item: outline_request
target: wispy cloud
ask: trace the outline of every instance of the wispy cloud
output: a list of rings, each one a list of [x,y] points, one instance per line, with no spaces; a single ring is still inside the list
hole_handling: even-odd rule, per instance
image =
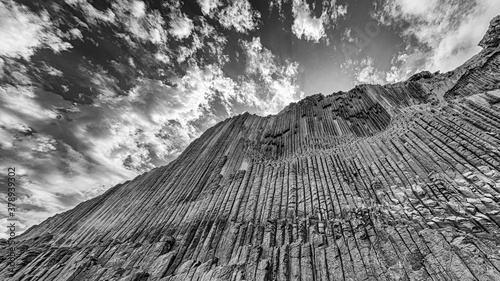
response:
[[[261,15],[257,10],[253,9],[251,3],[247,0],[242,0],[228,1],[227,3],[217,0],[197,0],[203,14],[218,21],[221,26],[227,29],[233,29],[241,33],[246,33],[249,31],[255,30],[258,26],[258,22]]]
[[[338,5],[335,0],[329,1],[324,1],[320,4],[315,2],[312,9],[306,0],[293,0],[292,5],[293,20],[292,31],[298,38],[318,43],[322,39],[327,39],[326,29],[336,27],[338,21],[347,14],[347,5]],[[281,12],[282,6],[282,1],[275,1],[270,3],[270,9],[277,7]],[[321,15],[315,16],[313,11],[316,4],[321,5]]]
[[[187,37],[190,35],[193,28],[193,24],[191,19],[189,19],[186,15],[182,13],[183,14],[176,15],[176,17],[172,20],[171,25],[172,26],[170,30],[171,34],[179,39],[182,39]]]
[[[222,4],[220,0],[197,0],[197,1],[201,8],[202,12],[205,15],[209,15],[213,13],[211,12],[215,10]]]
[[[67,209],[82,201],[93,197],[112,185],[134,175],[134,173],[119,166],[114,167],[102,165],[89,158],[83,146],[85,139],[81,140],[76,137],[74,123],[63,120],[72,118],[76,111],[70,109],[73,105],[57,96],[44,92],[32,86],[19,86],[15,87],[7,85],[0,87],[0,153],[2,157],[1,169],[5,170],[9,167],[15,167],[17,172],[17,186],[16,193],[17,217],[23,225],[30,226],[49,216]],[[1,210],[0,215],[6,218],[5,210]]]
[[[252,8],[251,3],[247,0],[236,0],[231,2],[231,4],[220,11],[220,14],[217,15],[219,20],[220,24],[226,28],[233,28],[237,31],[241,33],[245,33],[252,30],[256,29],[258,24],[258,20],[260,17],[260,13]]]
[[[0,39],[0,55],[5,56],[18,56],[27,58],[33,54],[35,48],[43,45],[52,48],[56,53],[66,49],[71,48],[71,44],[62,41],[56,34],[57,30],[53,26],[49,19],[48,13],[44,13],[40,16],[29,11],[26,7],[7,2],[8,3],[0,2]]]
[[[260,38],[255,37],[250,41],[246,41],[242,43],[246,58],[246,73],[253,75],[258,75],[259,81],[246,82],[245,89],[241,93],[249,93],[246,99],[253,105],[260,109],[260,112],[264,114],[274,114],[290,103],[304,97],[304,93],[299,88],[295,81],[298,74],[298,64],[293,62],[287,62],[280,64],[272,52],[261,44]],[[256,83],[255,86],[250,84]]]
[[[356,69],[355,73],[355,78],[357,83],[378,84],[384,84],[385,82],[384,78],[384,73],[378,70],[374,67],[374,63],[373,58],[369,57],[362,60],[359,67],[357,68]]]
[[[405,79],[410,74],[420,70],[441,71],[449,71],[459,66],[481,49],[477,45],[487,29],[489,22],[500,10],[500,2],[495,0],[475,1],[445,1],[429,0],[421,1],[399,0],[383,1],[379,4],[380,9],[373,15],[378,21],[388,26],[405,26],[400,35],[404,38],[407,44],[406,50],[402,50],[397,57],[405,56],[409,59],[396,59],[395,68],[388,75],[390,81]]]
[[[43,90],[33,84],[25,66],[9,58],[2,59],[1,67],[16,75],[8,78],[17,86],[5,85],[0,86],[0,151],[5,161],[2,165],[14,165],[18,168],[21,185],[19,191],[19,207],[18,217],[23,225],[30,226],[54,214],[68,209],[80,202],[93,197],[116,184],[154,167],[163,165],[177,157],[190,142],[205,130],[223,119],[247,110],[260,114],[276,113],[289,103],[304,97],[295,82],[299,66],[294,62],[280,62],[272,52],[261,44],[260,38],[256,37],[249,41],[241,40],[242,56],[246,56],[245,76],[235,79],[227,77],[222,70],[224,38],[215,38],[219,45],[211,41],[218,33],[204,21],[198,21],[193,27],[192,36],[198,43],[184,46],[185,58],[190,64],[182,74],[169,75],[169,83],[159,79],[141,77],[130,90],[121,93],[113,76],[104,70],[85,70],[92,86],[98,94],[91,104],[81,105],[65,100],[60,96]],[[206,51],[215,56],[222,56],[215,63],[203,65],[192,58],[192,54],[204,46],[210,47]],[[55,77],[61,77],[65,74],[48,64],[41,66],[43,70]],[[168,61],[176,61],[173,53],[159,53]],[[137,63],[131,56],[130,63],[132,67]],[[5,217],[6,213],[1,211],[0,216]],[[142,19],[149,17],[147,11]]]

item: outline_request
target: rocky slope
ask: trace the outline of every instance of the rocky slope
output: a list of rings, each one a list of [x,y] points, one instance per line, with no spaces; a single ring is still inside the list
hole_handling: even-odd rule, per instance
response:
[[[104,194],[31,228],[17,239],[20,252],[13,275],[8,273],[6,242],[1,246],[0,271],[2,280],[326,280],[500,280],[500,90],[500,54],[498,16],[481,43],[483,50],[456,70],[445,74],[420,73],[403,82],[390,85],[361,85],[347,92],[311,96],[284,109],[277,115],[265,117],[245,114],[228,119],[208,130],[188,147],[177,160],[109,190]]]

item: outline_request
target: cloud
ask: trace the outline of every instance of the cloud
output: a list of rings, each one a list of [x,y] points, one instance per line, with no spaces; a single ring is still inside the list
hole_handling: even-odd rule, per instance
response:
[[[222,7],[224,6],[222,2],[218,0],[197,0],[197,1],[201,8],[202,13],[210,18],[215,19],[221,24],[221,26],[227,29],[233,29],[241,33],[245,33],[256,29],[261,16],[259,12],[253,9],[251,3],[247,0],[242,0],[228,1],[229,5]]]
[[[255,37],[250,41],[246,41],[242,42],[242,46],[246,54],[247,59],[246,62],[246,69],[245,69],[248,74],[259,74],[265,77],[267,77],[272,73],[276,71],[277,65],[274,64],[274,56],[271,51],[263,47],[259,37]]]
[[[229,39],[221,32],[208,23],[204,18],[196,18],[196,24],[193,23],[193,27],[190,36],[190,40],[186,40],[181,44],[178,45],[173,48],[165,48],[165,52],[171,52],[169,60],[177,62],[179,64],[186,64],[193,66],[200,64],[217,64],[221,66],[225,64],[228,60],[228,55],[223,51]],[[202,56],[202,62],[198,62],[196,58]]]
[[[356,82],[360,83],[377,84],[383,84],[385,83],[384,76],[385,76],[383,72],[378,70],[374,67],[374,62],[372,58],[368,57],[369,58],[366,58],[361,61],[360,68],[357,68],[355,75]]]
[[[173,81],[179,85],[175,87],[169,86],[160,81],[147,79],[142,79],[130,92],[127,96],[114,96],[110,97],[102,96],[96,103],[96,108],[92,109],[98,117],[99,123],[95,123],[96,119],[92,118],[78,123],[78,137],[86,139],[89,144],[89,155],[98,162],[108,166],[123,166],[138,173],[146,171],[158,165],[167,163],[178,155],[189,142],[200,134],[190,123],[203,115],[199,107],[206,105],[205,89],[207,81],[196,80],[201,74],[199,69],[192,69],[183,78]],[[164,135],[164,131],[169,131],[171,135]]]
[[[347,5],[338,5],[336,11],[337,17],[342,16],[342,17],[347,15]]]
[[[161,13],[157,10],[150,10],[143,1],[137,0],[133,0],[113,1],[110,8],[103,11],[97,9],[86,0],[65,0],[67,4],[73,6],[73,8],[78,9],[85,15],[85,22],[79,22],[82,28],[90,29],[105,24],[113,25],[116,27],[122,27],[130,34],[121,34],[122,37],[126,38],[130,35],[142,41],[148,41],[154,44],[162,45],[166,43],[167,39],[167,34],[165,25],[165,21]],[[81,37],[81,33],[70,30],[71,36]],[[129,42],[132,46],[134,43],[129,38]],[[94,26],[90,28],[88,24]]]
[[[144,80],[135,87],[128,96],[102,95],[96,104],[83,106],[73,109],[70,103],[55,95],[41,92],[31,86],[20,87],[4,86],[0,88],[0,151],[2,158],[1,168],[12,165],[19,169],[18,178],[20,183],[18,203],[22,205],[17,214],[22,223],[30,226],[57,212],[64,211],[82,201],[94,197],[113,185],[133,177],[139,173],[167,163],[177,156],[202,131],[190,122],[202,119],[205,127],[210,127],[220,120],[201,110],[207,105],[210,93],[208,90],[213,79],[218,79],[207,70],[191,69],[187,75],[175,81],[179,86],[174,88],[153,80]],[[7,215],[2,209],[0,218]]]
[[[232,28],[241,33],[246,33],[257,28],[257,22],[261,15],[258,11],[253,10],[251,5],[248,0],[236,0],[231,2],[231,4],[223,9],[216,15],[220,24],[225,28],[230,29]]]
[[[386,72],[386,82],[392,83],[399,82],[405,80],[414,73],[419,72],[425,70],[426,61],[428,60],[427,53],[419,50],[414,50],[407,52],[401,52],[393,58],[392,63],[390,70]]]
[[[493,0],[457,2],[450,0],[443,1],[433,0],[426,0],[418,2],[407,0],[396,0],[392,1],[384,1],[379,5],[380,9],[374,13],[373,17],[387,26],[405,26],[400,34],[405,40],[410,49],[402,52],[406,55],[415,57],[426,58],[423,63],[415,63],[419,60],[408,60],[395,67],[404,68],[403,72],[409,74],[419,70],[442,71],[448,71],[457,67],[479,51],[478,43],[487,30],[490,20],[500,12],[500,2]],[[398,75],[399,79],[407,78],[407,75]],[[394,80],[397,76],[391,76],[390,81]]]
[[[283,4],[283,0],[270,0],[269,3],[269,11],[271,14],[273,10],[276,9],[279,15],[281,20],[283,20],[285,19],[285,15],[282,8]]]
[[[8,8],[5,4],[0,2],[0,36],[2,39],[0,45],[0,55],[14,56],[19,55],[26,58],[30,56],[33,52],[33,48],[38,46],[40,44],[38,35],[42,28],[42,26],[32,22],[38,19],[35,15],[30,14],[25,10],[21,10],[22,8],[15,6]]]
[[[255,39],[249,47],[249,60],[248,71],[257,73],[262,80],[256,81],[249,79],[237,81],[225,76],[221,68],[215,64],[202,67],[194,65],[186,69],[185,75],[170,78],[172,85],[166,85],[161,81],[143,78],[127,95],[120,96],[102,94],[92,108],[82,109],[86,117],[73,121],[75,137],[85,142],[86,155],[95,162],[103,166],[114,167],[121,166],[138,173],[146,171],[158,165],[164,165],[179,155],[188,144],[197,137],[207,128],[228,117],[250,109],[259,114],[277,113],[281,108],[303,96],[294,83],[294,78],[297,73],[297,64],[290,63],[285,65],[273,66],[276,62],[270,51],[262,47],[260,40]]]
[[[68,120],[68,115],[78,115],[78,110],[72,109],[72,105],[58,96],[41,91],[32,86],[16,86],[5,85],[0,88],[0,154],[2,158],[0,169],[5,170],[9,167],[16,167],[16,181],[17,209],[16,216],[21,225],[29,227],[58,212],[64,211],[82,201],[94,197],[118,182],[131,178],[135,173],[118,166],[103,166],[89,158],[80,139],[76,138],[74,123]],[[0,217],[7,217],[6,210],[0,210]],[[0,203],[4,204],[5,196],[0,196]],[[20,227],[18,231],[24,231],[26,227]]]
[[[115,16],[115,20],[114,24],[124,26],[125,29],[129,31],[131,35],[143,41],[149,41],[154,44],[161,45],[166,43],[167,39],[167,35],[164,18],[158,10],[148,10],[143,1],[128,1],[124,0],[115,2],[112,5],[112,12]]]
[[[292,30],[293,32],[294,25],[297,33],[293,33],[300,39],[303,36],[306,40],[317,41],[325,36],[324,31],[326,29],[335,27],[339,19],[343,17],[347,14],[347,5],[340,5],[336,3],[336,0],[325,0],[320,4],[313,2],[313,11],[317,5],[321,5],[322,11],[321,16],[318,18],[314,17],[310,8],[306,0],[292,0],[292,11],[294,19]],[[289,2],[288,0],[271,0],[269,3],[269,11],[272,13],[275,8],[279,15],[281,20],[285,20],[287,12],[283,8],[283,4]]]
[[[77,38],[81,40],[83,39],[83,36],[80,30],[76,28],[72,28],[74,29],[69,30],[69,32],[71,36],[69,36],[73,39],[76,39]]]
[[[227,7],[213,6],[227,12],[219,18],[222,26],[212,26],[204,17],[189,18],[176,6],[167,8],[168,12],[153,11],[141,1],[121,1],[112,3],[109,9],[97,10],[85,0],[67,0],[73,9],[84,15],[86,21],[80,21],[61,32],[57,23],[68,22],[64,19],[47,24],[43,15],[31,14],[21,6],[15,6],[19,14],[28,18],[26,29],[32,28],[39,41],[27,43],[0,59],[0,77],[5,83],[0,85],[0,153],[2,157],[1,170],[7,165],[17,165],[21,182],[19,202],[21,206],[18,213],[21,223],[29,227],[53,214],[67,210],[82,201],[94,197],[110,187],[151,169],[168,163],[178,156],[188,144],[208,128],[228,117],[248,111],[261,115],[274,114],[290,103],[305,96],[296,83],[300,68],[297,62],[282,59],[263,46],[259,37],[248,40],[238,38],[235,42],[242,57],[247,58],[241,75],[228,77],[224,71],[230,56],[224,51],[229,40],[220,30],[226,28],[245,33],[257,29],[260,16],[247,1],[237,1]],[[95,43],[88,29],[105,30],[110,28],[121,33],[108,37],[116,39],[123,51],[138,51],[110,61],[109,66],[96,58],[89,57],[73,64],[77,75],[56,62],[64,56],[55,55],[36,62],[26,62],[8,57],[30,56],[37,48],[44,47],[60,50],[50,43],[65,43],[58,37],[75,41],[75,48],[64,54],[80,57],[81,46],[77,45],[80,41]],[[52,83],[60,85],[63,92],[71,90],[68,82],[82,82],[91,89],[92,99],[86,104],[73,103],[50,91]],[[17,25],[20,17],[13,17],[7,23]],[[178,44],[177,39],[189,38],[185,44]],[[5,210],[0,210],[0,218],[7,216]],[[121,80],[133,81],[124,86]],[[149,52],[152,42],[155,52]],[[219,13],[209,9],[214,16]]]
[[[322,14],[323,24],[327,27],[332,27],[337,23],[339,19],[346,16],[347,14],[347,10],[348,6],[346,5],[340,5],[336,3],[336,0],[331,0],[330,2],[326,1],[323,2],[323,10]]]
[[[247,59],[245,69],[246,73],[250,75],[258,75],[259,81],[248,81],[243,84],[241,92],[247,95],[246,101],[256,107],[259,108],[262,114],[274,114],[287,105],[304,97],[304,93],[299,88],[295,81],[298,74],[299,67],[298,63],[286,61],[280,64],[275,55],[268,49],[263,46],[259,37],[255,37],[250,41],[243,41],[242,45]]]
[[[36,48],[43,46],[49,47],[55,52],[59,52],[71,48],[70,44],[63,41],[56,35],[57,31],[51,23],[47,13],[43,13],[39,15],[33,13],[23,6],[12,3],[7,3],[0,2],[0,39],[0,55],[12,57],[22,57],[26,59],[30,57],[34,52]]]
[[[35,100],[35,96],[32,86],[24,87],[3,86],[5,87],[0,87],[0,99],[2,102],[2,106],[7,110],[2,113],[0,121],[2,125],[9,126],[13,122],[20,122],[21,118],[12,121],[12,116],[7,114],[8,111],[12,111],[16,112],[18,116],[22,117],[22,119],[34,121],[57,118],[57,113],[54,111],[43,107]],[[10,123],[6,122],[10,119]]]
[[[201,8],[203,14],[205,15],[209,15],[213,12],[212,11],[216,9],[221,5],[220,0],[197,0],[197,1]]]
[[[146,14],[146,6],[144,2],[140,1],[132,1],[131,8],[131,12],[133,16],[137,18],[141,18],[145,16]]]
[[[172,1],[168,6],[168,17],[170,18],[169,29],[170,34],[178,39],[182,39],[186,38],[191,35],[194,27],[193,21],[184,13],[181,10],[181,3],[178,1]]]
[[[170,32],[171,34],[179,39],[182,39],[187,37],[190,35],[193,28],[193,24],[192,20],[188,18],[185,14],[181,14],[181,15],[176,16],[176,18],[172,20],[171,25]]]
[[[350,43],[355,42],[355,40],[353,36],[352,35],[352,29],[348,27],[346,28],[345,28],[342,39]]]
[[[248,55],[252,56],[248,71],[254,71],[262,80],[245,79],[239,82],[226,77],[218,65],[192,66],[187,69],[185,75],[172,78],[172,85],[166,85],[162,81],[143,78],[125,95],[112,94],[112,80],[103,73],[95,74],[100,81],[102,94],[90,105],[74,105],[58,96],[30,86],[0,86],[0,152],[3,158],[0,168],[4,169],[8,165],[15,165],[19,170],[19,182],[23,182],[19,190],[19,209],[17,213],[20,223],[29,227],[56,213],[64,211],[83,201],[98,195],[111,186],[158,166],[164,165],[179,155],[187,145],[205,130],[223,119],[250,109],[259,114],[276,113],[285,105],[304,96],[293,83],[298,67],[295,62],[271,67],[265,63],[276,64],[276,58],[255,39]],[[0,217],[7,217],[6,211],[0,210]]]
[[[114,14],[111,9],[106,9],[106,11],[102,11],[97,9],[93,6],[86,0],[65,0],[66,4],[68,4],[76,8],[80,8],[84,13],[88,17],[86,17],[85,21],[93,25],[101,24],[102,22],[109,23],[115,23],[116,18]],[[86,24],[82,24],[86,27]]]
[[[322,18],[317,18],[311,15],[311,11],[306,1],[300,0],[293,0],[292,13],[293,11],[294,21],[292,27],[292,32],[301,40],[303,36],[307,40],[317,42],[322,38],[326,36]]]

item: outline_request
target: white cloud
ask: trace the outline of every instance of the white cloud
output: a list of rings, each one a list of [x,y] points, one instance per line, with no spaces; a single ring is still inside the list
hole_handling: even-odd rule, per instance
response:
[[[27,120],[42,120],[55,118],[58,115],[52,110],[47,109],[41,106],[34,100],[35,96],[34,92],[32,87],[15,87],[8,85],[0,88],[0,100],[4,106],[10,110],[15,111],[22,114],[23,118]],[[7,120],[13,120],[7,116],[5,112],[1,115],[0,124],[8,126],[10,125],[4,122]],[[20,119],[15,122],[21,123]]]
[[[131,12],[133,16],[137,18],[141,18],[146,15],[146,6],[144,2],[135,0],[137,1],[133,1],[131,5]]]
[[[414,45],[413,51],[418,53],[425,52],[426,61],[418,66],[412,61],[405,63],[398,67],[411,69],[405,72],[411,73],[417,71],[417,69],[435,71],[449,71],[459,66],[481,49],[477,45],[488,28],[489,22],[500,10],[500,2],[495,0],[458,2],[450,0],[443,1],[433,0],[416,1],[406,0],[387,1],[381,5],[382,9],[373,16],[385,25],[390,25],[396,22],[406,22],[407,24],[401,35],[406,39],[415,38],[422,47]]]
[[[283,0],[270,0],[269,3],[269,11],[271,12],[276,8],[279,15],[280,15],[280,19],[284,20],[285,16],[282,10],[283,2]]]
[[[293,4],[292,8],[294,19],[292,27],[292,31],[300,40],[303,36],[307,40],[317,42],[322,38],[326,36],[322,17],[317,18],[311,15],[311,11],[306,1],[300,0],[293,0]]]
[[[193,29],[193,24],[192,20],[188,18],[185,14],[181,13],[183,14],[178,15],[172,20],[171,25],[170,32],[171,34],[179,39],[182,39],[188,37]]]
[[[162,52],[159,52],[155,54],[155,58],[160,61],[164,63],[169,63],[170,61],[170,57],[166,54]]]
[[[27,207],[17,213],[22,223],[29,227],[58,212],[64,211],[82,201],[97,195],[111,186],[157,166],[166,164],[182,152],[185,147],[204,130],[224,118],[242,112],[238,107],[253,108],[255,113],[264,114],[276,113],[289,103],[303,97],[294,83],[298,67],[297,63],[276,64],[276,60],[272,53],[261,45],[257,38],[248,43],[250,60],[249,71],[253,71],[260,76],[263,82],[250,80],[236,81],[224,76],[220,66],[212,65],[204,67],[193,66],[187,69],[185,76],[172,78],[173,87],[156,80],[143,79],[125,96],[115,95],[105,88],[113,88],[113,81],[103,73],[95,74],[94,83],[99,86],[103,94],[98,97],[93,105],[79,106],[77,111],[70,103],[55,95],[44,92],[36,92],[36,88],[28,86],[15,88],[11,86],[0,88],[0,150],[6,163],[15,163],[23,171],[24,190],[20,203]],[[73,122],[58,121],[57,108],[66,108]],[[226,109],[227,115],[217,115],[213,107],[215,102]],[[45,102],[53,98],[54,102]]]
[[[241,33],[246,33],[257,28],[258,21],[261,15],[258,11],[252,9],[251,3],[247,0],[240,0],[228,1],[229,5],[222,8],[222,2],[219,0],[197,0],[197,1],[201,8],[203,14],[208,17],[217,19],[222,26],[227,29],[234,29]]]
[[[105,189],[119,182],[132,177],[134,173],[118,166],[100,166],[99,163],[91,162],[83,155],[86,151],[74,141],[80,141],[73,138],[73,123],[58,122],[57,106],[62,106],[71,110],[71,104],[60,97],[49,93],[41,92],[30,86],[2,86],[0,90],[0,150],[3,160],[0,164],[0,169],[6,169],[8,165],[15,165],[18,183],[18,210],[16,215],[20,222],[28,227],[58,212],[64,211],[82,201],[97,195]],[[66,111],[78,115],[78,109]],[[6,216],[5,211],[0,211],[0,216]],[[22,226],[20,232],[26,229]],[[2,196],[0,203],[5,200]],[[81,152],[74,150],[81,148]]]
[[[81,41],[83,38],[83,36],[80,30],[76,28],[74,28],[69,31],[69,32],[71,36],[71,37],[80,39]]]
[[[352,35],[352,29],[350,28],[346,28],[343,35],[343,39],[350,43],[354,42],[355,40]]]
[[[197,0],[197,1],[201,8],[203,14],[205,15],[209,15],[213,12],[212,11],[216,9],[221,5],[220,0]]]
[[[348,6],[346,5],[340,5],[336,3],[336,0],[326,1],[327,0],[323,1],[323,9],[322,16],[324,23],[324,24],[327,28],[330,24],[336,24],[339,19],[346,16],[347,14],[347,10]]]
[[[146,8],[139,4],[134,5],[135,1],[131,2],[125,1],[120,1],[113,4],[113,12],[116,16],[116,22],[124,25],[131,34],[137,38],[145,41],[149,41],[156,44],[165,42],[166,38],[166,33],[163,26],[165,22],[158,10],[150,11],[141,10]]]
[[[64,0],[69,4],[76,8],[80,8],[86,16],[85,21],[93,25],[105,23],[116,25],[123,25],[127,31],[131,33],[131,35],[144,41],[149,41],[155,44],[163,44],[166,42],[167,34],[164,20],[161,14],[158,10],[148,10],[146,5],[143,1],[137,0],[123,0],[113,2],[111,8],[105,11],[101,11],[95,8],[86,0]],[[78,37],[82,35],[70,30],[72,36]],[[93,28],[81,22],[82,27],[87,28]],[[125,38],[129,36],[128,34],[116,34]]]
[[[228,58],[223,52],[227,39],[202,19],[196,21],[196,25],[186,17],[191,40],[179,49],[171,50],[164,46],[153,56],[166,63],[177,60],[188,61],[184,76],[168,76],[171,86],[159,80],[143,78],[125,95],[118,95],[116,80],[103,70],[86,73],[92,87],[100,93],[91,105],[74,105],[57,95],[45,92],[33,85],[21,67],[10,73],[24,87],[0,86],[0,152],[7,162],[16,160],[25,171],[24,175],[31,197],[22,199],[24,203],[38,210],[23,211],[22,217],[25,224],[30,226],[53,214],[67,209],[115,184],[131,178],[156,166],[164,165],[180,154],[189,143],[206,129],[222,119],[248,110],[261,115],[276,113],[291,102],[296,101],[304,96],[295,83],[299,68],[296,62],[280,62],[276,56],[262,45],[259,38],[244,43],[245,53],[248,59],[247,74],[254,73],[251,78],[243,76],[234,80],[225,76],[221,66]],[[104,12],[91,10],[87,2],[76,0],[71,3],[86,12],[92,22],[103,16],[107,19],[106,24],[120,25],[127,28],[121,38],[133,38],[152,42],[160,46],[168,40],[167,32],[179,37],[187,36],[187,29],[180,23],[175,31],[165,28],[164,19],[140,4],[135,7],[132,1],[120,2]],[[255,28],[257,15],[246,1],[239,1],[228,8],[227,15],[239,11],[245,11],[242,17],[231,23],[230,27],[240,32],[246,32]],[[191,55],[204,46],[217,62],[201,66]],[[88,27],[83,24],[63,35],[69,38],[81,38],[81,31]],[[61,71],[49,65],[44,65],[39,69],[56,76],[61,75]],[[6,58],[0,60],[4,68],[10,67],[12,59]],[[41,35],[44,41],[35,45],[54,43]],[[137,56],[129,65],[139,65]],[[139,46],[138,40],[128,40]]]
[[[0,2],[0,38],[3,38],[0,42],[0,55],[14,56],[19,55],[28,58],[33,52],[33,48],[40,44],[38,35],[42,28],[41,24],[34,23],[38,18],[34,15],[30,14],[25,10],[16,6],[11,7],[8,9],[5,4]]]
[[[248,81],[242,84],[240,91],[242,95],[246,95],[245,102],[249,103],[258,108],[261,114],[274,114],[278,112],[287,105],[304,97],[304,93],[299,88],[295,81],[298,71],[298,64],[294,62],[287,62],[280,64],[272,52],[261,44],[260,38],[256,37],[249,42],[243,42],[243,48],[247,57],[245,70],[248,74],[257,75],[263,81]]]
[[[108,8],[105,12],[97,9],[93,6],[86,0],[65,0],[66,3],[73,6],[73,7],[77,7],[81,8],[86,15],[86,22],[94,25],[103,22],[111,23],[115,23],[116,18],[114,13]],[[84,27],[89,27],[85,24],[83,24]]]
[[[33,13],[23,6],[14,3],[6,4],[0,1],[0,55],[13,57],[20,56],[28,59],[33,53],[35,49],[41,46],[49,46],[55,52],[59,52],[71,48],[70,44],[61,40],[56,34],[56,31],[50,22],[48,15],[44,12],[40,16]]]
[[[416,50],[408,53],[402,52],[393,58],[391,68],[387,71],[376,68],[374,60],[372,57],[366,57],[360,61],[354,60],[348,60],[340,66],[345,73],[354,73],[355,84],[365,83],[370,84],[380,84],[393,83],[403,81],[416,72],[424,71],[423,66],[427,57],[425,53]]]
[[[384,73],[378,70],[374,67],[374,62],[372,58],[368,57],[368,58],[362,60],[361,63],[361,69],[357,69],[355,76],[355,78],[358,83],[379,84],[384,84],[385,82],[384,78]]]
[[[237,31],[241,33],[245,33],[249,31],[254,30],[257,26],[256,22],[260,17],[260,12],[253,10],[251,5],[248,0],[234,0],[236,1],[231,1],[232,5],[228,6],[223,9],[217,14],[219,22],[223,27],[228,28],[233,28]]]
[[[175,157],[196,137],[202,133],[192,123],[203,117],[207,127],[214,125],[216,120],[212,119],[204,113],[209,109],[209,101],[215,94],[215,88],[217,84],[221,84],[225,78],[221,76],[221,71],[215,66],[200,68],[195,66],[188,69],[186,75],[182,77],[172,78],[172,83],[178,86],[173,87],[166,85],[160,81],[144,79],[133,88],[127,96],[103,96],[96,102],[100,112],[99,125],[94,124],[93,119],[79,125],[78,137],[84,139],[93,145],[89,152],[95,160],[104,165],[122,165],[126,162],[129,168],[139,171],[144,171],[154,167],[153,156],[159,158],[164,164]],[[96,135],[92,137],[92,131],[99,131]],[[235,95],[234,91],[228,91],[230,96]],[[230,83],[230,90],[234,89],[234,85]],[[219,93],[225,89],[218,88]]]
[[[338,5],[336,10],[337,14],[337,16],[346,16],[347,14],[347,5]]]
[[[413,50],[410,52],[403,52],[394,57],[392,61],[392,65],[390,70],[386,74],[386,82],[393,83],[403,81],[410,77],[413,74],[425,70],[425,63],[428,58],[426,53],[418,50]]]
[[[218,64],[222,65],[229,60],[223,50],[227,42],[227,38],[222,33],[217,31],[214,27],[207,23],[206,20],[202,19],[192,28],[191,35],[192,40],[188,40],[183,44],[180,45],[176,50],[172,50],[176,54],[170,56],[170,60],[175,60],[179,63],[187,62],[191,65],[196,65],[197,63],[194,59],[194,54],[201,49],[204,48],[203,52],[204,56],[217,58]]]
[[[274,62],[274,56],[271,51],[263,47],[259,37],[254,37],[252,41],[248,42],[243,42],[243,47],[246,53],[247,58],[246,63],[246,72],[249,74],[255,74],[260,73],[262,76],[267,77],[272,73],[276,71],[277,66]]]
[[[0,57],[0,78],[3,78],[5,73],[4,72],[5,60]]]
[[[241,113],[238,107],[253,108],[255,113],[264,114],[276,113],[289,103],[295,101],[304,95],[293,82],[298,70],[297,63],[287,63],[283,65],[277,65],[277,61],[270,51],[262,46],[258,37],[250,42],[246,42],[244,46],[248,59],[247,72],[258,74],[262,81],[235,81],[225,76],[220,67],[216,65],[201,67],[194,65],[188,68],[184,76],[171,78],[171,83],[177,86],[168,86],[159,81],[144,79],[126,96],[103,95],[96,105],[103,114],[99,118],[99,125],[93,125],[93,121],[89,120],[90,124],[80,125],[79,138],[88,140],[92,145],[92,156],[100,163],[113,160],[106,165],[119,165],[127,160],[129,166],[139,170],[146,170],[152,167],[152,154],[167,161],[178,155],[186,145],[202,132],[193,124],[202,122],[203,127],[208,127],[228,116],[217,115],[212,103],[217,100],[218,106],[222,106],[228,115]],[[90,138],[88,129],[101,131],[102,133]]]

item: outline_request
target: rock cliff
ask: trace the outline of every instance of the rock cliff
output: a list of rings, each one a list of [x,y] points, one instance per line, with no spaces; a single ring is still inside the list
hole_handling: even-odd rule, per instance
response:
[[[403,82],[389,85],[361,85],[347,92],[310,96],[285,108],[277,115],[262,117],[246,113],[226,120],[209,129],[174,161],[112,188],[102,195],[31,228],[17,239],[20,252],[13,275],[8,273],[6,241],[1,244],[0,272],[2,280],[128,280],[489,280],[500,280],[500,90],[500,50],[498,16],[481,43],[483,50],[457,69],[447,73],[420,73]]]

